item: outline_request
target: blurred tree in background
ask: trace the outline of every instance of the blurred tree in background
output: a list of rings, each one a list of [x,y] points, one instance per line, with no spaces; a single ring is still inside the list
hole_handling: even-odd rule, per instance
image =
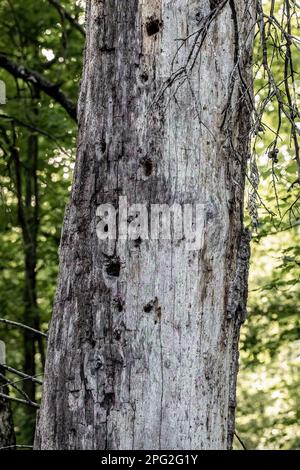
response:
[[[0,79],[6,83],[7,104],[0,106],[0,313],[0,318],[23,323],[40,331],[47,332],[56,284],[60,230],[71,183],[77,126],[75,111],[80,79],[84,41],[83,2],[71,0],[2,0],[0,4]],[[253,156],[249,163],[248,222],[253,231],[252,256],[250,279],[249,317],[242,331],[241,358],[238,392],[237,433],[248,449],[292,449],[300,447],[299,410],[300,360],[299,356],[300,324],[298,312],[300,264],[299,231],[299,188],[297,150],[300,123],[297,105],[300,89],[298,77],[299,59],[296,39],[299,31],[296,13],[297,5],[292,0],[263,1],[265,29],[262,34],[259,16],[254,65],[257,113],[254,117]],[[0,337],[6,344],[8,365],[37,379],[35,383],[6,370],[7,378],[21,388],[21,393],[10,386],[10,395],[36,403],[39,399],[46,343],[43,337],[31,331],[0,323]],[[32,445],[36,410],[35,406],[13,403],[13,414],[18,444]],[[280,96],[284,96],[287,106],[281,105]],[[269,62],[271,77],[266,66],[266,53]],[[236,449],[242,445],[236,439]],[[299,121],[299,128],[291,123]],[[273,77],[277,91],[272,85]]]

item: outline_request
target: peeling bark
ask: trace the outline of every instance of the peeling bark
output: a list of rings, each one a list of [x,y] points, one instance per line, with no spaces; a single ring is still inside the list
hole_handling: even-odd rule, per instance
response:
[[[249,237],[243,227],[243,201],[246,164],[248,159],[252,87],[251,61],[255,3],[239,0],[221,1],[175,0],[127,0],[125,9],[122,1],[91,1],[87,1],[87,38],[84,70],[79,103],[79,123],[78,150],[71,200],[66,211],[60,250],[60,274],[50,331],[43,398],[36,438],[37,449],[230,449],[233,437],[239,329],[245,317],[249,247]],[[185,241],[147,240],[100,242],[96,234],[96,208],[103,203],[117,203],[119,195],[127,195],[128,203],[165,204],[201,203],[205,207],[201,250],[187,251]]]

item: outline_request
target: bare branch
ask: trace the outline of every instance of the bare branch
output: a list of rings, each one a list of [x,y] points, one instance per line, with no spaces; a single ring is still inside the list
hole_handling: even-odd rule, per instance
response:
[[[58,0],[48,0],[49,3],[56,8],[56,9],[61,17],[67,19],[72,26],[75,27],[85,38],[85,31],[84,29],[72,15],[64,8]]]
[[[15,124],[34,131],[52,140],[63,153],[70,158],[71,154],[66,151],[60,144],[58,140],[58,137],[53,136],[49,133],[44,130],[39,128],[32,124],[26,123],[23,121],[13,116],[2,114],[0,114],[0,118],[6,120],[15,122]]]
[[[1,385],[0,387],[0,391],[4,389],[8,385],[15,389],[16,391],[22,395],[25,400],[29,402],[33,407],[34,405],[34,403],[25,392],[16,385],[15,384],[14,382],[8,379],[5,375],[0,372],[0,378],[5,381],[4,385]]]
[[[22,404],[26,405],[39,409],[40,407],[41,406],[37,403],[30,401],[21,399],[14,397],[12,397],[8,395],[1,393],[0,392],[0,397],[8,400],[16,402]]]
[[[54,84],[48,81],[40,74],[14,62],[6,55],[0,52],[0,68],[4,69],[16,78],[19,78],[33,85],[46,94],[63,107],[67,112],[73,120],[77,122],[77,106],[60,90],[60,86],[58,84]]]
[[[18,376],[23,378],[25,380],[30,380],[40,385],[42,385],[42,381],[36,378],[36,376],[31,376],[10,366],[3,364],[1,364],[1,367],[9,372],[10,372]],[[42,375],[44,374],[39,374]]]
[[[243,450],[247,450],[247,448],[237,433],[236,431],[234,434],[237,439],[241,445],[243,449]]]
[[[33,449],[33,446],[31,445],[24,445],[16,444],[14,445],[2,447],[0,449],[1,450],[13,449],[20,448],[27,449],[25,448],[32,449]]]
[[[1,318],[0,319],[0,323],[3,323],[9,325],[14,326],[25,329],[31,331],[36,334],[40,335],[46,338],[47,338],[47,334],[35,329],[21,323],[5,319]]]

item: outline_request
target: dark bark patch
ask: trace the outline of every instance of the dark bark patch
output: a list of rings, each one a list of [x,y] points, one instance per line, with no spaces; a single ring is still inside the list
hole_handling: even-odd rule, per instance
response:
[[[117,330],[114,330],[113,336],[116,341],[120,341],[121,337],[121,331],[119,329],[115,329]]]
[[[149,77],[147,73],[145,72],[143,72],[140,76],[141,79],[144,83],[148,81]]]
[[[124,308],[122,299],[119,297],[115,297],[113,300],[114,311],[115,310],[116,310],[120,313],[122,312]]]
[[[161,317],[162,313],[161,308],[158,303],[158,299],[156,297],[155,299],[144,306],[144,311],[145,313],[149,313],[153,311],[153,309],[155,314],[154,319],[154,323],[157,324],[161,319]]]
[[[120,261],[117,259],[112,259],[114,260],[110,260],[106,268],[106,273],[107,271],[108,276],[115,277],[119,277],[121,268]]]
[[[102,52],[108,53],[112,53],[116,50],[115,49],[114,47],[110,47],[105,44],[100,48],[101,53]]]
[[[160,306],[156,306],[155,313],[155,319],[154,323],[157,324],[159,321],[160,323],[161,317],[161,308]]]
[[[134,246],[135,248],[139,248],[142,242],[142,241],[141,237],[139,237],[135,240],[134,241]]]
[[[213,10],[214,10],[219,7],[219,6],[222,2],[222,0],[210,0],[210,9]]]
[[[153,171],[153,163],[151,159],[147,157],[148,158],[144,158],[141,162],[141,164],[143,168],[145,176],[147,177],[151,176],[151,175]]]
[[[153,302],[150,302],[144,306],[144,312],[146,313],[150,313],[153,309]]]
[[[195,16],[196,17],[196,21],[198,22],[202,22],[201,21],[203,18],[203,14],[202,16],[201,12],[197,12]]]
[[[103,138],[101,141],[101,149],[102,153],[105,153],[107,146],[106,142]]]
[[[102,360],[99,358],[98,358],[95,363],[95,370],[103,369],[103,365],[104,365]]]
[[[101,403],[101,407],[103,407],[106,411],[108,416],[110,413],[110,411],[114,404],[115,400],[115,394],[112,392],[108,393],[106,393],[102,402]]]
[[[153,16],[149,18],[148,19],[146,23],[146,29],[148,36],[152,36],[158,33],[160,29],[161,24],[159,19],[158,19]]]

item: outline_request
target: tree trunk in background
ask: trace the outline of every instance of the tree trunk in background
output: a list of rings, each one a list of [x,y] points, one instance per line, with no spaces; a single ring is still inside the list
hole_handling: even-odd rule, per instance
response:
[[[0,450],[5,447],[14,448],[10,446],[15,446],[16,442],[15,437],[13,422],[12,412],[10,404],[10,401],[4,398],[0,397]],[[5,380],[0,377],[0,390],[2,394],[9,395],[9,391],[7,386]],[[5,371],[0,364],[0,373],[4,375]]]
[[[11,140],[6,137],[14,167],[14,183],[16,190],[18,216],[18,220],[22,233],[24,264],[24,300],[23,323],[32,328],[40,330],[40,318],[37,300],[37,287],[36,283],[37,269],[37,238],[39,226],[39,205],[38,182],[38,154],[39,150],[38,141],[38,137],[36,133],[32,133],[28,135],[27,146],[27,151],[24,156],[20,154],[20,150],[16,144],[16,136],[15,131],[13,131]],[[23,371],[26,375],[35,376],[36,372],[36,353],[40,353],[41,365],[43,369],[45,361],[44,345],[42,337],[24,329],[23,337],[24,353]],[[26,407],[26,434],[29,442],[33,441],[35,428],[36,416],[36,410],[30,407]],[[34,403],[36,400],[36,384],[32,381],[25,380],[22,385],[24,391]],[[37,114],[38,91],[35,89],[32,101],[35,111]]]
[[[37,301],[36,278],[36,263],[37,237],[39,221],[39,204],[37,178],[38,138],[35,134],[28,137],[27,159],[24,168],[24,176],[25,186],[24,191],[23,220],[21,224],[23,237],[25,273],[24,296],[24,314],[23,323],[31,327],[40,330],[40,325]],[[23,371],[28,375],[35,376],[36,372],[36,360],[35,355],[38,350],[41,354],[41,359],[43,364],[43,350],[42,339],[30,331],[24,330],[23,338],[24,340],[24,360]],[[36,409],[27,406],[26,413],[28,436],[28,443],[33,441],[36,417]],[[27,380],[23,382],[23,390],[34,403],[36,400],[36,384],[32,381]]]
[[[43,399],[36,439],[37,449],[230,449],[233,440],[239,329],[245,317],[249,247],[249,238],[243,227],[243,198],[251,119],[251,61],[255,3],[242,0],[207,1],[179,0],[127,0],[125,9],[122,2],[116,0],[96,1],[87,1],[87,41],[79,110],[80,125],[77,160],[71,200],[66,212],[60,251],[60,275],[50,332]],[[128,203],[165,204],[204,204],[201,250],[188,250],[185,241],[147,240],[100,242],[96,234],[96,208],[103,203],[118,204],[119,195],[127,196]]]
[[[16,443],[13,422],[12,412],[10,404],[10,401],[0,396],[0,450],[7,447],[13,449]],[[9,392],[5,378],[5,370],[1,365],[6,363],[5,356],[5,344],[0,340],[0,392],[8,396]]]

